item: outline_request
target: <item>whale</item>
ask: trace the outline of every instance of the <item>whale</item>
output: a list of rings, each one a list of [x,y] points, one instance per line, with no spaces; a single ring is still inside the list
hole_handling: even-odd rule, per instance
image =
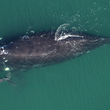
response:
[[[7,73],[6,77],[0,79],[0,82],[4,82],[5,81],[11,82],[13,84],[10,79],[11,79],[11,74],[15,72],[16,71],[27,70],[35,67],[37,68],[46,66],[59,63],[65,61],[78,57],[94,49],[104,45],[110,43],[110,38],[108,37],[103,37],[95,35],[93,35],[81,32],[69,32],[59,37],[60,38],[55,37],[55,32],[42,32],[31,36],[26,35],[19,39],[14,41],[12,41],[4,45],[0,46],[0,71],[7,71]]]

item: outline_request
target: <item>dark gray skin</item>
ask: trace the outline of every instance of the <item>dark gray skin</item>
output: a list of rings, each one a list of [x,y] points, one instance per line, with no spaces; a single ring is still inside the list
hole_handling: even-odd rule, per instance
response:
[[[106,38],[102,37],[94,36],[86,34],[76,34],[72,33],[70,34],[75,36],[73,37],[69,37],[65,39],[57,41],[54,40],[55,34],[56,33],[48,33],[42,34],[44,33],[40,33],[38,34],[25,39],[21,39],[17,41],[9,43],[9,44],[0,47],[0,70],[6,70],[12,73],[12,72],[24,69],[28,69],[34,67],[40,67],[58,63],[64,61],[74,58],[86,53],[91,50],[103,45],[106,44],[110,43],[110,38]],[[0,82],[7,81],[9,81],[11,76],[9,75],[7,75],[7,77],[0,79]]]

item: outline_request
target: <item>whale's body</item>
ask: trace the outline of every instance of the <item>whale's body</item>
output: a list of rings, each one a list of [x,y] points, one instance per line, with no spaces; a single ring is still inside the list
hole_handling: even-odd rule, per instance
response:
[[[28,69],[34,67],[40,67],[49,65],[57,63],[74,58],[86,53],[91,50],[103,45],[106,44],[110,43],[110,38],[106,38],[102,37],[94,36],[86,34],[77,34],[71,33],[71,37],[70,34],[69,34],[67,38],[60,40],[57,41],[53,38],[55,37],[55,33],[47,32],[49,33],[40,33],[25,39],[21,39],[19,40],[0,47],[0,70],[6,70],[11,72],[12,71],[24,69]]]

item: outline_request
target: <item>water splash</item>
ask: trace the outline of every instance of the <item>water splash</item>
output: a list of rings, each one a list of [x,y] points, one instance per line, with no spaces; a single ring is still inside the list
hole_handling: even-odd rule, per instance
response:
[[[65,39],[69,37],[82,37],[84,36],[80,36],[76,34],[74,35],[70,33],[74,33],[78,31],[79,30],[81,29],[74,27],[73,27],[69,24],[63,24],[59,26],[55,33],[55,39],[53,40],[58,41]],[[81,26],[80,25],[80,27],[81,27]]]

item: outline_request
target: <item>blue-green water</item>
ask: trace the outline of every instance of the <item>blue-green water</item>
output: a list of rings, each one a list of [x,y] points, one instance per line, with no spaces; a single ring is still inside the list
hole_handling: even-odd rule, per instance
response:
[[[43,68],[29,70],[28,72],[21,73],[22,77],[21,75],[13,80],[19,85],[13,86],[6,82],[0,84],[0,110],[60,110],[110,110],[110,71],[109,67],[110,63],[110,45],[106,46],[102,47],[92,51],[91,52],[80,57],[63,63]],[[25,34],[31,30],[36,32],[52,30],[56,30],[60,25],[65,24],[69,24],[71,28],[90,33],[107,37],[110,37],[110,1],[108,0],[105,1],[101,0],[58,0],[30,0],[32,1],[26,0],[0,0],[0,38],[11,39],[18,37]],[[0,77],[2,77],[3,72],[0,72]]]

